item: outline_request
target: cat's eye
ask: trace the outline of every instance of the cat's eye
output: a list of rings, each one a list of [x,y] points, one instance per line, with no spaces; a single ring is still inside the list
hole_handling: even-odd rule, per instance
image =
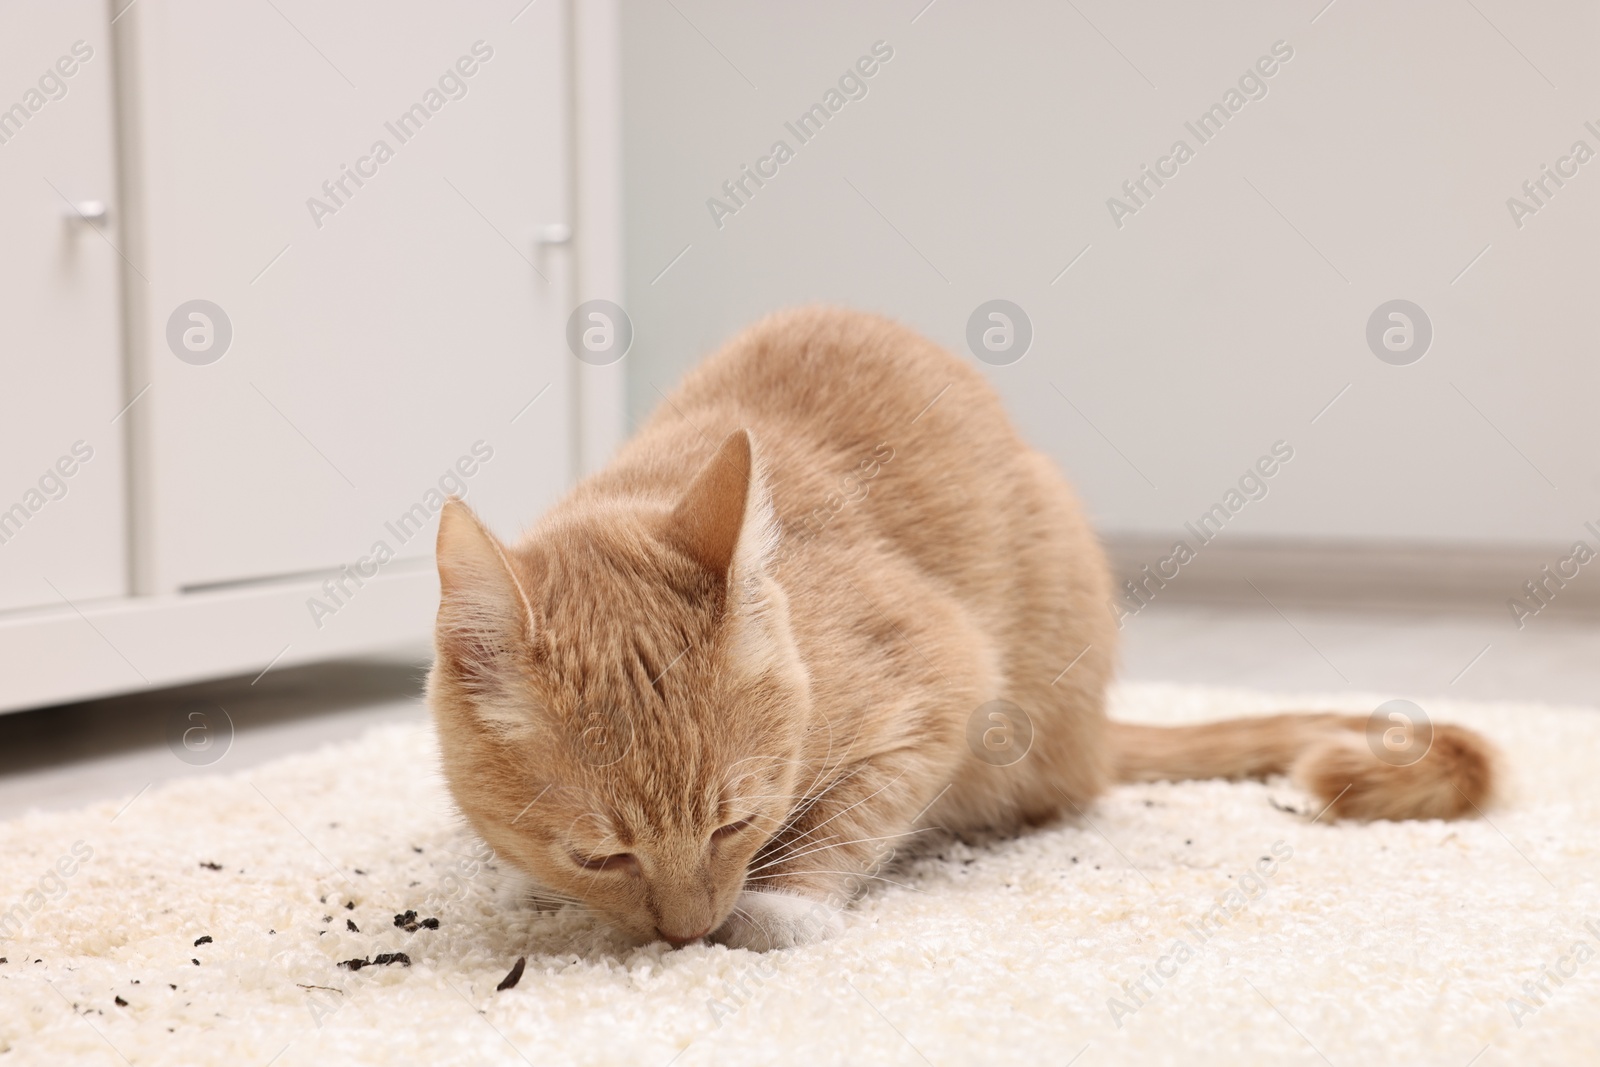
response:
[[[630,853],[620,853],[597,857],[587,857],[573,851],[570,858],[578,866],[586,870],[597,871],[637,870],[637,859]]]
[[[712,836],[712,841],[719,841],[738,833],[752,824],[752,818],[745,818],[723,826],[716,830]]]

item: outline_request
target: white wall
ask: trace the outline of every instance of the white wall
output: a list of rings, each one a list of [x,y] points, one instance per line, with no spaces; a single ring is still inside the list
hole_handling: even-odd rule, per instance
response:
[[[1600,18],[1593,4],[1352,0],[1236,3],[976,3],[964,0],[774,5],[642,0],[624,9],[628,308],[637,326],[628,386],[635,420],[707,349],[766,310],[798,301],[834,300],[894,314],[965,355],[965,322],[978,303],[1000,296],[1024,307],[1036,331],[1031,351],[1014,365],[986,369],[1031,439],[1061,460],[1107,532],[1167,537],[1211,506],[1279,439],[1296,450],[1262,499],[1234,517],[1231,536],[1477,544],[1570,544],[1600,512],[1594,308],[1600,158],[1588,163],[1518,228],[1506,201],[1580,140],[1600,153],[1600,79],[1592,59]],[[1381,363],[1364,340],[1369,314],[1395,297],[1419,303],[1434,324],[1430,351],[1409,367]],[[784,129],[880,39],[894,55],[808,145]],[[1294,52],[1213,141],[1202,146],[1186,128],[1280,40]],[[1182,137],[1197,153],[1134,215],[1115,226],[1106,201]],[[719,229],[705,203],[781,137],[796,154]]]

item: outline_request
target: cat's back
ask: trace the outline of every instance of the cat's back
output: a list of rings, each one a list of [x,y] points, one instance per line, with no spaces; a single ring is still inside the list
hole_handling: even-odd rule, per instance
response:
[[[849,535],[857,522],[869,522],[891,541],[955,565],[962,557],[983,555],[1011,541],[1038,506],[1038,494],[1062,499],[1071,492],[1015,431],[995,391],[978,370],[910,328],[875,314],[826,306],[808,306],[773,313],[736,336],[686,376],[619,455],[618,472],[632,471],[635,484],[653,479],[683,485],[726,434],[742,428],[752,432],[780,520],[791,527],[815,517],[819,507],[837,512],[840,501],[870,491],[883,502],[871,512],[829,524],[831,533]],[[873,485],[861,486],[863,472]]]
[[[628,463],[664,463],[675,451],[686,457],[685,480],[723,436],[741,427],[752,432],[782,528],[803,533],[792,556],[837,566],[847,557],[869,573],[885,568],[884,551],[911,561],[919,570],[984,601],[1018,597],[1019,586],[1038,585],[1035,567],[1057,568],[1063,558],[1078,557],[1094,570],[1100,558],[1070,489],[1048,460],[1027,445],[1013,427],[998,396],[978,369],[903,324],[873,314],[813,305],[772,314],[734,338],[687,376],[631,443]]]
[[[811,431],[834,440],[881,435],[920,420],[951,392],[962,394],[965,410],[1002,431],[1009,429],[991,389],[976,370],[908,327],[879,315],[829,306],[807,306],[773,313],[739,334],[687,376],[673,399],[685,412],[699,408],[714,416],[735,409],[749,423],[779,423],[789,430]]]

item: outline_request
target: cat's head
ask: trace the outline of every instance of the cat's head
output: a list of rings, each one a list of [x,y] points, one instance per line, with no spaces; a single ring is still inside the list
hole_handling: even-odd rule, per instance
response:
[[[686,942],[714,929],[730,914],[756,852],[788,818],[802,789],[798,756],[810,713],[807,676],[791,635],[784,592],[767,573],[776,530],[748,433],[732,433],[679,499],[651,509],[633,501],[594,501],[562,510],[516,547],[500,543],[459,500],[445,505],[436,549],[442,592],[429,690],[449,786],[466,816],[498,854],[554,893],[579,900],[637,938]]]

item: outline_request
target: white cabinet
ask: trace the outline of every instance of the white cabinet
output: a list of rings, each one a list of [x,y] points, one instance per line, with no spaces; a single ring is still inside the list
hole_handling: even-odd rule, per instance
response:
[[[610,5],[390,2],[143,0],[131,5],[75,0],[48,5],[8,5],[0,15],[0,94],[23,92],[81,40],[86,51],[67,87],[0,145],[0,296],[4,309],[4,377],[0,397],[0,509],[21,498],[80,439],[94,454],[0,549],[0,710],[229,672],[249,672],[427,637],[437,596],[431,561],[437,511],[448,493],[464,494],[497,530],[510,537],[545,507],[603,447],[588,412],[620,425],[617,368],[588,368],[565,349],[565,318],[582,298],[618,298],[615,229],[615,13]],[[63,219],[68,201],[106,201],[110,219],[95,226]]]
[[[127,590],[123,428],[115,419],[124,403],[118,286],[120,262],[112,114],[112,58],[107,43],[107,16],[102,0],[65,0],[49,4],[0,5],[0,247],[0,611],[120,596]]]
[[[400,518],[430,518],[452,487],[483,497],[482,484],[517,485],[516,509],[500,519],[530,519],[565,483],[571,468],[570,359],[563,347],[565,264],[534,244],[541,225],[568,222],[566,10],[559,3],[534,4],[513,23],[504,3],[425,4],[351,3],[216,4],[210,0],[165,0],[137,20],[142,138],[137,182],[145,203],[144,261],[152,314],[141,330],[151,390],[137,412],[151,454],[150,510],[141,516],[140,585],[160,592],[309,572],[355,561],[381,541],[400,557],[431,557],[432,523],[418,531]],[[196,299],[218,306],[232,331],[227,351],[213,362],[186,362],[169,347],[169,317]],[[213,47],[222,40],[249,40],[249,49]]]

